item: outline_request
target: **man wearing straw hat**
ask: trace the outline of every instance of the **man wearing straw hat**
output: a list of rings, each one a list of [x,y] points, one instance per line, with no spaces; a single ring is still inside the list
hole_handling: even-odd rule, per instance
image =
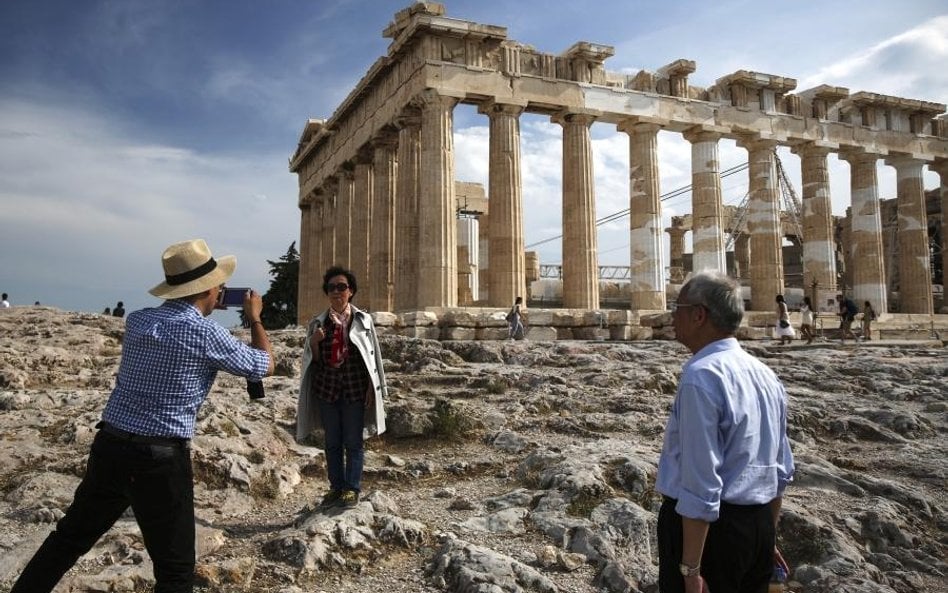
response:
[[[131,505],[154,568],[156,593],[193,591],[195,559],[195,533],[190,440],[194,435],[195,418],[220,370],[257,382],[274,371],[271,344],[260,320],[262,301],[260,294],[249,290],[244,300],[244,311],[251,324],[252,342],[249,347],[207,316],[214,312],[220,291],[236,269],[235,256],[213,257],[205,241],[199,239],[173,244],[161,256],[166,280],[148,292],[166,301],[161,306],[137,311],[128,316],[116,384],[107,403],[91,449],[85,475],[77,489],[73,503],[23,571],[10,593],[50,592],[64,574],[105,533]]]

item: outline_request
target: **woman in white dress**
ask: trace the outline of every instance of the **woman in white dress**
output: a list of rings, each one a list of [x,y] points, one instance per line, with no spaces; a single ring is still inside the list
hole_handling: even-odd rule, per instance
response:
[[[801,337],[807,340],[807,344],[811,344],[815,336],[814,331],[814,314],[810,298],[811,297],[805,296],[800,309],[801,315]]]
[[[784,295],[778,294],[776,300],[778,320],[776,326],[776,331],[775,335],[780,338],[780,344],[789,344],[796,335],[789,321],[789,312],[783,296]]]

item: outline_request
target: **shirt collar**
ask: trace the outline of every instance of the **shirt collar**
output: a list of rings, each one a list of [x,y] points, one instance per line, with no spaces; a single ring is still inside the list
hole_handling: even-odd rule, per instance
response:
[[[200,310],[193,304],[183,299],[171,299],[165,301],[162,306],[174,311],[185,313],[192,312],[199,317],[204,317]]]
[[[723,351],[741,349],[738,340],[734,337],[728,337],[711,342],[694,354],[688,362],[690,364],[703,358]]]

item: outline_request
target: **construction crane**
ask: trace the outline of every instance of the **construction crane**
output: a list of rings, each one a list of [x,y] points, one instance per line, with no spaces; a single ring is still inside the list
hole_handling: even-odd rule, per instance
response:
[[[802,215],[802,208],[800,202],[778,154],[775,150],[773,153],[777,175],[777,183],[781,196],[782,209],[787,212],[794,232],[802,240],[803,234],[801,221]],[[725,249],[728,250],[732,248],[737,238],[742,232],[742,228],[746,220],[749,203],[750,191],[743,198],[727,226],[729,230]]]

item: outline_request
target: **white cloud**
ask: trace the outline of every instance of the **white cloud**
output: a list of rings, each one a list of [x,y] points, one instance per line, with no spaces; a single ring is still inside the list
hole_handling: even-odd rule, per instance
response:
[[[948,60],[948,15],[935,18],[828,65],[801,80],[798,88],[805,89],[821,84],[830,84],[848,87],[853,92],[860,90],[931,101],[944,102],[948,99],[948,69],[944,68]]]
[[[142,144],[101,115],[58,106],[6,102],[0,105],[0,204],[0,248],[8,257],[1,277],[5,291],[20,296],[20,302],[37,300],[71,309],[98,311],[111,301],[122,299],[132,308],[152,302],[145,290],[161,280],[160,253],[169,243],[195,237],[205,237],[216,254],[236,253],[239,263],[236,279],[264,291],[269,285],[267,259],[276,260],[299,234],[295,179],[286,171],[286,155],[212,156],[177,147]],[[13,279],[29,279],[33,284],[13,286]]]

